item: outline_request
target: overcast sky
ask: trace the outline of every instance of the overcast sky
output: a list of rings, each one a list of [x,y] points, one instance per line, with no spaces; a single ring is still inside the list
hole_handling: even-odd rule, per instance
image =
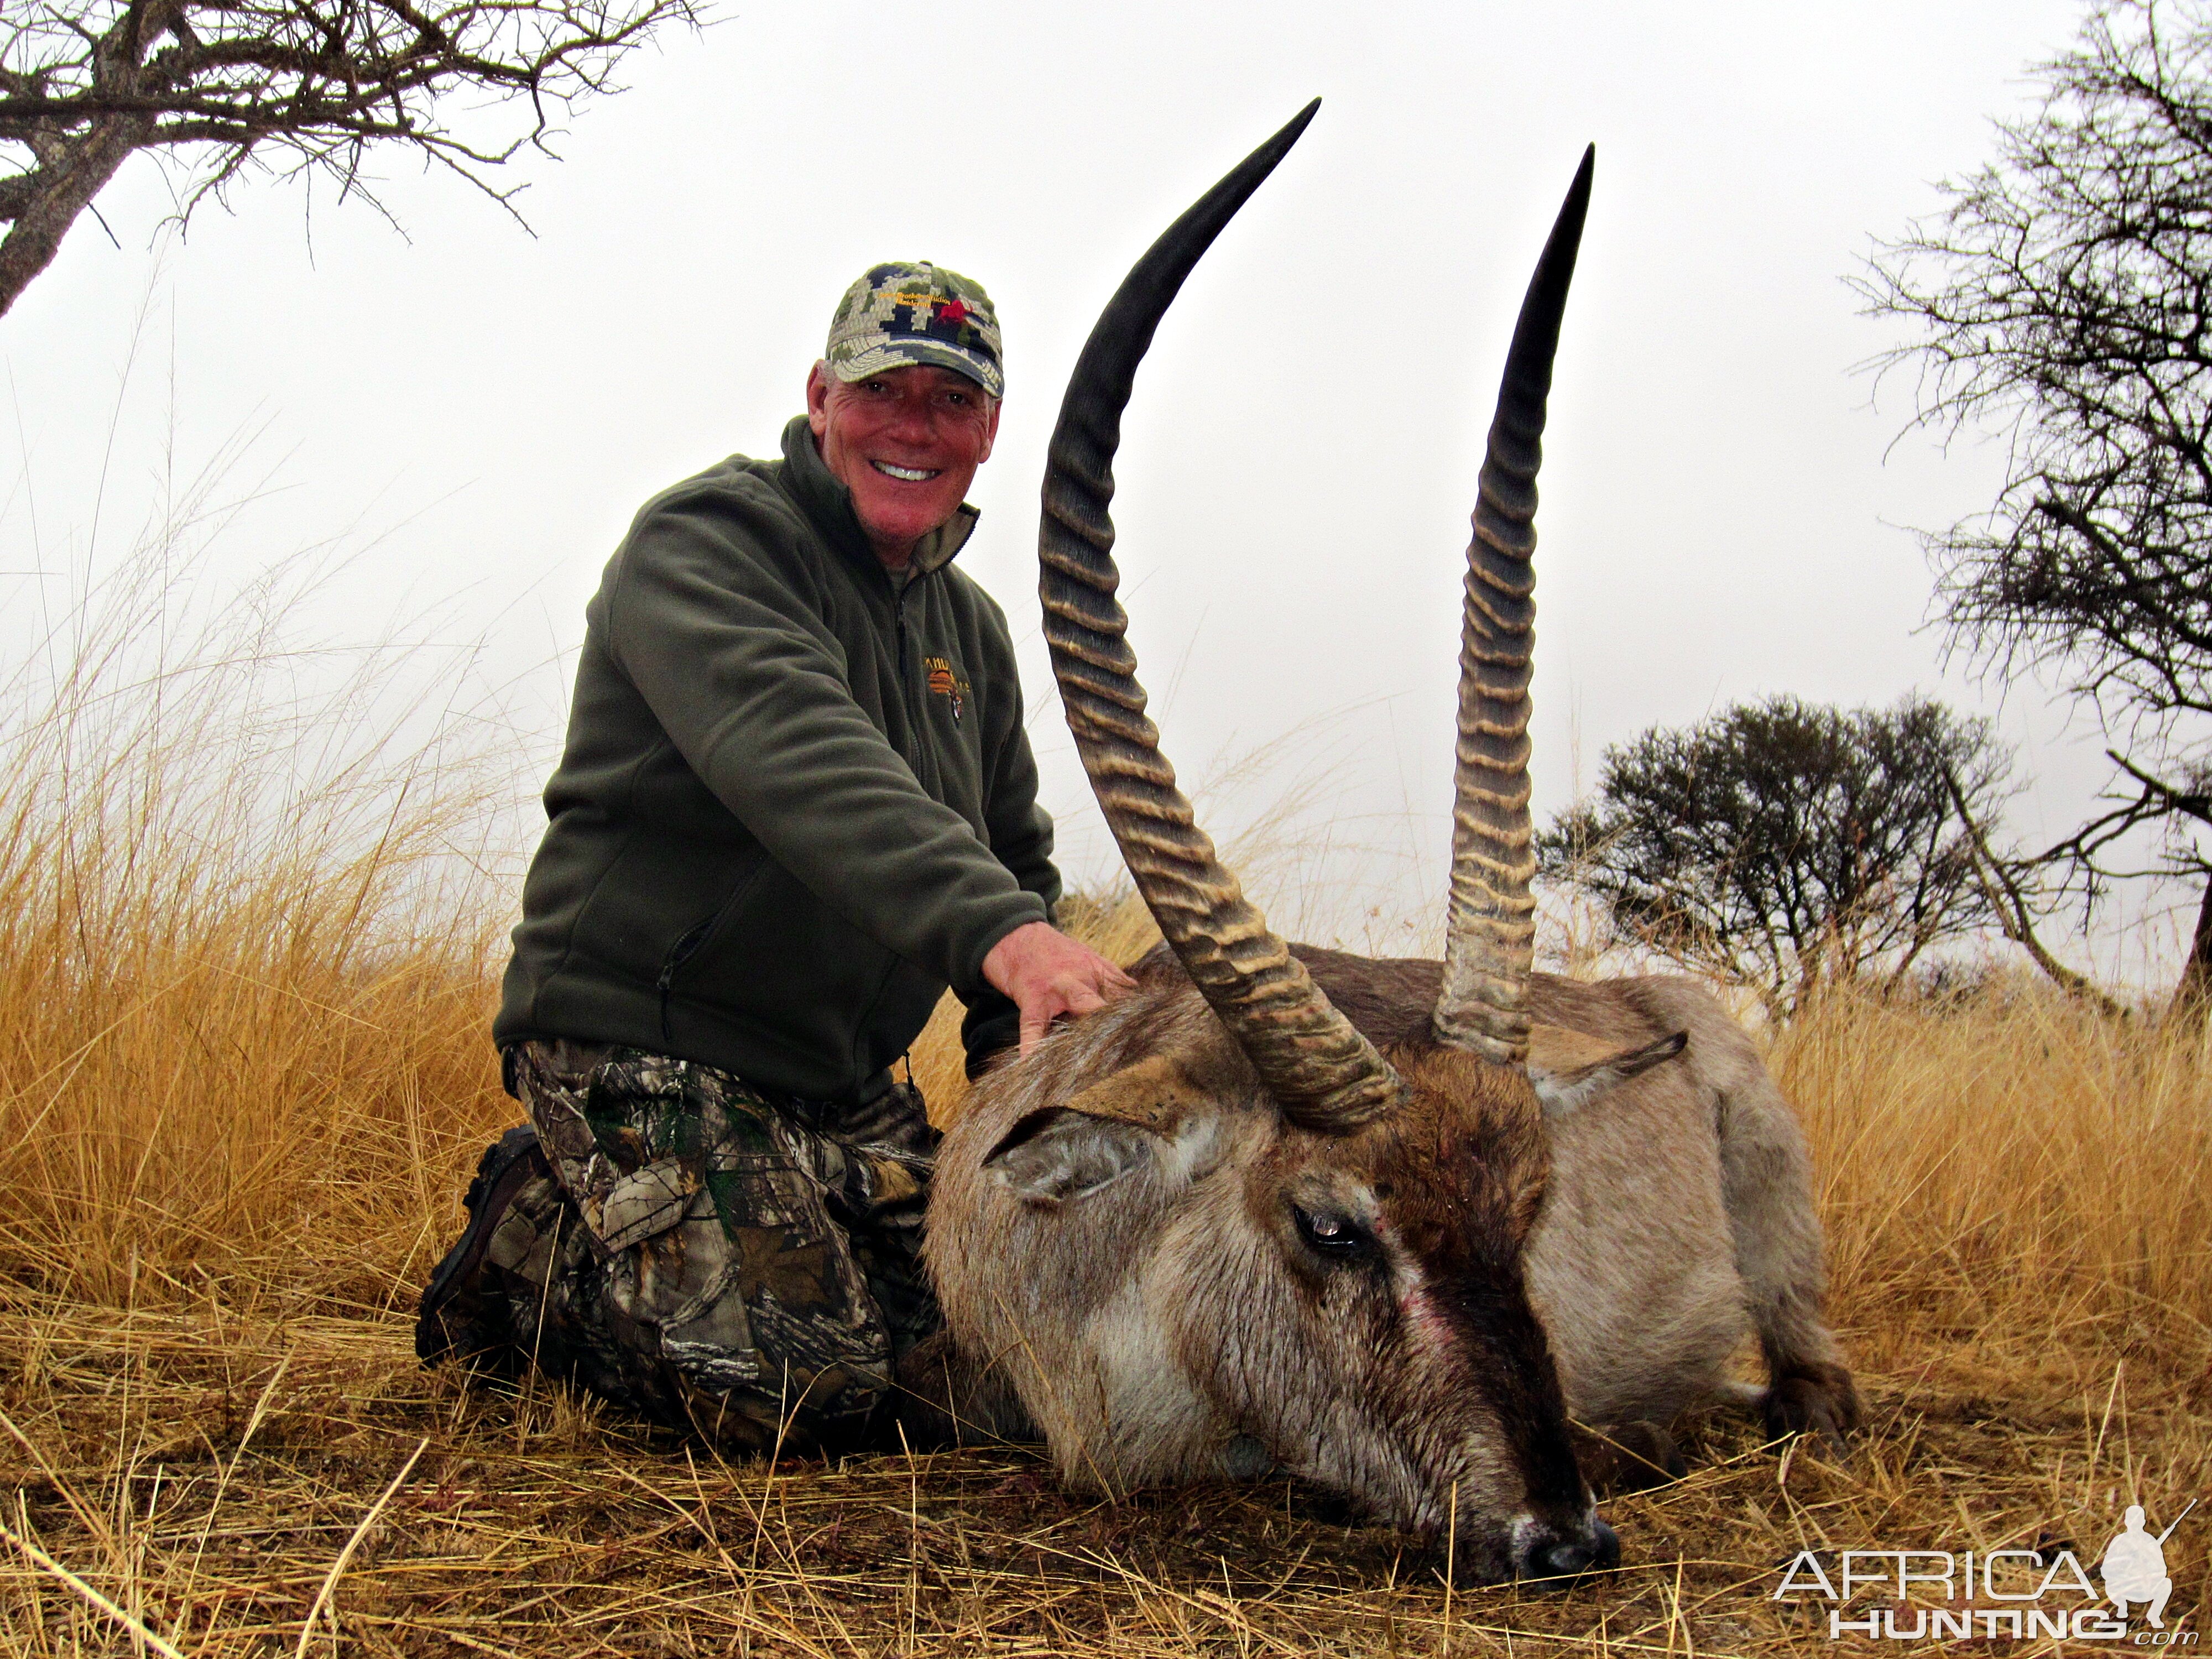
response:
[[[1986,448],[1898,437],[1911,392],[1853,371],[1888,341],[1844,284],[1874,236],[1893,234],[1990,151],[1990,118],[2023,107],[2026,67],[2070,40],[2079,9],[2059,0],[1855,0],[1850,5],[975,5],[929,10],[772,0],[724,6],[703,37],[672,33],[628,65],[629,91],[583,109],[520,202],[534,237],[466,188],[390,157],[383,196],[406,229],[297,188],[251,187],[167,237],[171,184],[152,161],[132,161],[98,204],[121,248],[88,218],[0,328],[15,442],[1,529],[5,604],[64,592],[107,467],[98,558],[120,550],[161,474],[252,434],[241,472],[281,485],[216,544],[227,573],[333,536],[374,547],[325,604],[325,635],[373,637],[394,604],[448,601],[450,636],[494,635],[486,672],[518,686],[532,740],[550,762],[583,603],[631,514],[651,493],[732,452],[772,454],[843,286],[880,258],[932,258],[985,283],[1006,326],[1010,390],[999,451],[977,479],[982,526],[962,561],[1013,617],[1072,875],[1096,881],[1112,864],[1048,688],[1034,593],[1036,492],[1048,425],[1074,351],[1128,264],[1194,195],[1316,94],[1321,117],[1193,278],[1145,366],[1124,436],[1115,517],[1135,638],[1171,754],[1231,832],[1290,793],[1301,832],[1358,843],[1308,866],[1395,915],[1441,891],[1458,581],[1483,433],[1515,306],[1583,144],[1597,143],[1596,190],[1561,349],[1541,490],[1535,770],[1540,812],[1564,804],[1608,744],[1770,692],[1880,704],[1917,687],[1999,716],[2035,780],[2008,827],[2023,842],[2067,830],[2105,775],[2094,730],[2064,727],[2041,687],[1982,685],[1943,667],[1916,526],[1937,526],[1987,503],[1996,471]],[[2106,936],[2102,966],[2133,970],[2139,946]],[[1233,759],[1273,742],[1271,763],[1231,774]]]

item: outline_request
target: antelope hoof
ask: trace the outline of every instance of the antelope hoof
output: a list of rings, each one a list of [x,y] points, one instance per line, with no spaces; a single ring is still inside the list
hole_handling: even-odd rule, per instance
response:
[[[1763,1401],[1764,1421],[1769,1437],[1778,1439],[1795,1434],[1816,1434],[1839,1456],[1847,1455],[1845,1437],[1860,1425],[1861,1405],[1850,1372],[1839,1365],[1815,1362],[1795,1367],[1774,1378]]]
[[[921,1340],[899,1362],[892,1409],[894,1436],[902,1435],[907,1447],[916,1451],[1022,1442],[1034,1437],[1012,1392],[1000,1376],[975,1366],[952,1342],[950,1334],[941,1330]]]
[[[1670,1434],[1662,1426],[1645,1419],[1638,1419],[1593,1431],[1577,1431],[1574,1437],[1576,1455],[1585,1480],[1595,1495],[1609,1496],[1650,1489],[1681,1478],[1687,1473],[1687,1463]]]

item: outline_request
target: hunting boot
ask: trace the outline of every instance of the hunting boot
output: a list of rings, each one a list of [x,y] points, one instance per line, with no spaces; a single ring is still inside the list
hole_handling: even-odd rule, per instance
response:
[[[434,1268],[421,1298],[416,1338],[417,1358],[426,1364],[453,1358],[501,1375],[514,1375],[520,1368],[514,1313],[516,1291],[530,1297],[537,1287],[520,1285],[516,1271],[536,1252],[539,1235],[538,1213],[557,1199],[556,1183],[532,1126],[523,1125],[508,1131],[485,1152],[464,1200],[470,1218],[459,1238]]]

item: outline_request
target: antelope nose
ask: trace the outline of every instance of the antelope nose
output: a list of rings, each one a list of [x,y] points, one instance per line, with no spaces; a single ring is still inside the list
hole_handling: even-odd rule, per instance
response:
[[[1620,1547],[1617,1534],[1605,1522],[1593,1518],[1588,1526],[1566,1537],[1554,1537],[1534,1543],[1528,1553],[1522,1576],[1541,1578],[1566,1578],[1591,1569],[1608,1569],[1619,1565]]]

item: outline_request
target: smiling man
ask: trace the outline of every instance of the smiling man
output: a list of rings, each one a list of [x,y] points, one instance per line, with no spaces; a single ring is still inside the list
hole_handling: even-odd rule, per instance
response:
[[[926,263],[872,268],[846,293],[777,461],[733,457],[659,495],[640,513],[589,606],[565,752],[544,795],[550,824],[530,871],[495,1034],[508,1085],[532,1120],[487,1152],[466,1200],[471,1219],[423,1293],[417,1352],[510,1375],[533,1364],[642,1413],[747,1450],[855,1448],[884,1431],[897,1363],[937,1322],[915,1254],[934,1141],[918,1091],[890,1073],[948,985],[966,1002],[969,1068],[1127,987],[1118,969],[1049,925],[1059,890],[1004,613],[951,563],[976,523],[963,497],[996,438],[1003,382],[1000,330],[988,296],[975,283]]]

